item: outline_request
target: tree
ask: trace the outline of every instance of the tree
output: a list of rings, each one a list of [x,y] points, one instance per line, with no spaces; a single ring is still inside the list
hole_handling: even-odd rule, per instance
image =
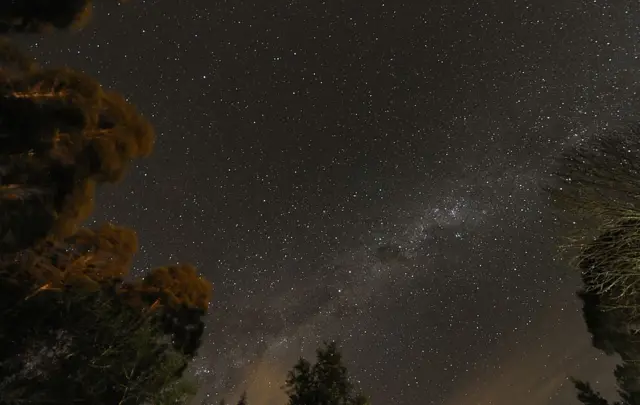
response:
[[[93,207],[93,200],[96,186],[104,182],[112,183],[121,179],[133,159],[150,155],[154,140],[154,132],[149,122],[136,111],[121,95],[103,88],[93,79],[85,74],[68,69],[40,69],[6,41],[0,43],[6,52],[0,62],[0,152],[0,250],[15,251],[31,245],[50,234],[63,237],[73,234],[78,224],[88,216]]]
[[[572,379],[572,381],[578,392],[577,397],[579,401],[585,405],[610,405],[608,401],[602,397],[600,393],[593,390],[591,386],[588,382]],[[623,405],[618,402],[611,404],[612,405]]]
[[[0,361],[0,402],[4,404],[19,404],[76,403],[136,405],[148,401],[160,401],[166,398],[182,399],[180,403],[184,403],[192,392],[194,387],[181,376],[189,358],[174,348],[158,326],[157,314],[137,310],[116,297],[114,291],[106,287],[98,292],[84,292],[77,288],[60,291],[49,290],[21,302],[3,315],[3,326],[0,338],[2,345]]]
[[[43,69],[6,40],[0,37],[0,403],[9,405],[30,404],[176,405],[186,403],[195,388],[184,376],[184,371],[200,345],[204,326],[202,319],[209,305],[210,284],[199,276],[193,266],[179,265],[156,268],[142,279],[130,279],[129,270],[138,245],[133,230],[108,224],[94,229],[77,229],[78,224],[91,212],[96,185],[121,179],[132,160],[150,154],[155,134],[148,121],[121,95],[103,88],[90,76],[68,69]],[[0,32],[39,32],[50,29],[68,29],[86,22],[91,8],[91,0],[14,0],[0,3]]]
[[[586,289],[598,292],[608,292],[616,296],[619,302],[640,292],[637,277],[640,261],[640,208],[637,204],[640,194],[640,162],[637,158],[640,153],[640,126],[636,125],[599,135],[563,153],[554,172],[553,181],[547,188],[555,205],[573,231],[563,247],[572,258],[573,265],[589,275]]]
[[[561,157],[552,183],[548,188],[553,201],[574,231],[563,247],[570,254],[571,262],[581,275],[583,287],[578,294],[583,303],[583,315],[595,347],[610,355],[619,354],[622,361],[616,368],[614,373],[618,386],[618,392],[621,400],[613,405],[628,405],[640,403],[640,343],[636,336],[640,329],[640,208],[636,205],[640,194],[640,164],[638,158],[640,151],[640,126],[632,126],[621,131],[614,131],[597,136],[563,153]],[[609,403],[586,382],[574,380],[578,398],[584,405],[608,405]]]
[[[65,29],[82,26],[89,20],[92,5],[90,0],[18,0],[2,2],[0,6],[0,33],[15,32],[41,32],[53,29]]]
[[[640,372],[637,361],[632,361],[626,360],[617,366],[614,372],[618,387],[618,393],[621,400],[611,403],[604,398],[600,393],[595,391],[588,382],[572,379],[572,381],[577,390],[577,397],[580,402],[585,405],[635,405],[640,403]]]
[[[640,149],[640,125],[635,124],[627,127],[598,134],[563,152],[558,160],[553,176],[553,181],[547,188],[556,204],[584,219],[634,219],[639,217],[633,203],[640,194],[640,162],[636,159]]]
[[[184,403],[194,387],[183,378],[184,371],[199,347],[203,328],[202,320],[210,298],[210,284],[199,276],[193,266],[174,266],[153,271],[142,280],[125,281],[137,242],[134,231],[107,224],[93,230],[84,229],[62,242],[48,240],[33,248],[5,258],[0,264],[0,382],[0,403],[54,403],[138,404],[153,400],[157,403]]]
[[[367,397],[354,393],[353,385],[349,380],[347,369],[342,362],[342,356],[335,341],[325,344],[316,351],[316,362],[313,366],[306,359],[300,359],[289,373],[284,388],[289,398],[288,405],[364,405],[368,403]]]
[[[81,29],[90,21],[93,6],[91,0],[14,0],[0,2],[0,34],[13,32],[20,33],[40,33],[55,30]]]
[[[206,313],[211,296],[211,284],[206,280],[198,275],[195,267],[188,265],[178,265],[153,269],[144,279],[125,285],[122,289],[124,295],[135,305],[156,305],[162,307],[161,319],[164,332],[171,335],[175,346],[188,355],[194,355],[201,342],[204,326],[202,319]]]

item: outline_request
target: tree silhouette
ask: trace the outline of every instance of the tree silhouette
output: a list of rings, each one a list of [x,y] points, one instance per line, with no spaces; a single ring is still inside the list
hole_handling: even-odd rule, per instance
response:
[[[611,403],[602,397],[600,393],[595,391],[588,382],[573,379],[572,381],[577,390],[577,397],[579,401],[585,405],[635,405],[640,403],[640,372],[637,361],[623,360],[622,364],[617,366],[614,372],[618,388],[618,393],[621,400]]]
[[[53,403],[140,404],[141,399],[163,403],[165,397],[183,403],[194,388],[181,377],[190,359],[197,353],[203,329],[202,318],[205,314],[210,296],[209,283],[198,276],[193,266],[175,266],[153,271],[142,280],[125,281],[137,242],[132,230],[107,224],[93,230],[83,229],[63,242],[46,240],[30,250],[6,256],[0,264],[0,389],[0,403]]]
[[[13,0],[0,2],[0,33],[40,33],[48,31],[57,30],[79,29],[84,27],[89,22],[92,12],[92,0]]]
[[[347,370],[342,361],[342,356],[335,341],[325,344],[316,351],[316,362],[313,366],[306,359],[300,359],[289,373],[284,388],[289,398],[288,405],[365,405],[369,402],[364,395],[354,393],[354,389],[349,379]]]
[[[182,397],[183,403],[193,391],[192,386],[181,376],[189,358],[173,348],[159,327],[156,313],[139,311],[118,299],[113,288],[106,287],[100,291],[84,292],[77,288],[60,291],[48,290],[20,302],[2,316],[3,327],[0,336],[0,402],[4,404],[90,403],[95,404],[137,404],[169,398]]]
[[[572,381],[578,393],[577,396],[578,400],[585,405],[611,405],[607,400],[603,398],[599,392],[594,391],[590,384],[588,382],[572,379]],[[611,404],[612,405],[623,405],[618,402]]]

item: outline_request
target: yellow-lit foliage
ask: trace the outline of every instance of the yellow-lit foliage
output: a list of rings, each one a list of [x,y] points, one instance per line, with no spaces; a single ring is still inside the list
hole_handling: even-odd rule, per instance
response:
[[[94,199],[96,184],[94,181],[85,179],[84,181],[78,181],[75,188],[69,194],[65,196],[62,209],[58,212],[53,233],[59,237],[63,238],[74,234],[77,229],[77,225],[89,217],[94,207]]]
[[[145,293],[158,296],[161,300],[162,304],[171,307],[186,306],[184,307],[199,309],[205,312],[211,298],[212,288],[211,283],[198,275],[195,267],[191,265],[187,264],[155,268],[142,281],[135,284],[135,288],[140,290]]]
[[[101,284],[119,281],[123,279],[129,271],[134,255],[137,250],[137,237],[134,231],[128,228],[120,227],[110,224],[105,224],[96,229],[82,229],[64,242],[49,240],[43,242],[17,255],[17,260],[20,264],[20,268],[35,287],[48,284],[55,288],[74,286],[91,291],[97,290]]]
[[[110,280],[121,279],[128,273],[138,246],[137,234],[132,229],[107,223],[95,230],[84,228],[79,230],[70,240],[70,242],[79,256],[68,269],[69,272],[81,273],[99,282]]]
[[[113,182],[120,179],[132,158],[143,157],[147,156],[151,153],[155,139],[155,133],[150,123],[142,116],[138,112],[135,107],[127,102],[120,94],[113,92],[103,92],[101,95],[98,121],[94,127],[88,128],[85,132],[89,147],[98,154],[101,166],[98,176],[101,181]]]
[[[66,68],[58,69],[40,69],[8,42],[0,40],[0,51],[7,49],[7,55],[0,58],[0,130],[5,136],[0,139],[0,155],[7,163],[3,165],[3,180],[15,184],[18,188],[0,198],[0,209],[10,217],[25,216],[21,205],[8,206],[6,202],[26,196],[31,200],[37,199],[41,202],[29,206],[42,209],[42,216],[48,216],[52,220],[33,223],[26,227],[32,233],[11,231],[22,236],[12,248],[9,237],[2,248],[18,250],[24,247],[30,237],[37,240],[47,235],[70,236],[92,210],[95,188],[100,183],[118,181],[124,176],[133,159],[147,156],[151,153],[155,138],[153,127],[124,97],[117,93],[103,88],[95,79],[83,73]],[[0,222],[0,235],[9,234],[7,228],[16,226]],[[27,190],[40,190],[37,194]]]
[[[80,30],[86,26],[90,21],[92,17],[93,11],[93,6],[91,2],[88,2],[83,9],[73,16],[72,22],[69,29],[76,30]]]

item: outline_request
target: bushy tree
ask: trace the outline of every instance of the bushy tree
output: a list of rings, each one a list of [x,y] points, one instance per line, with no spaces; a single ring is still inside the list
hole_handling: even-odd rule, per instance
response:
[[[138,242],[133,230],[108,224],[94,229],[77,229],[92,209],[95,187],[102,183],[119,181],[134,159],[149,155],[155,134],[148,121],[121,95],[104,88],[88,75],[69,69],[41,68],[6,39],[0,38],[0,403],[9,405],[32,404],[177,405],[186,403],[194,388],[184,377],[184,371],[200,345],[205,315],[210,297],[210,286],[191,265],[178,265],[155,269],[141,279],[131,279],[129,272]],[[0,32],[41,32],[50,29],[66,29],[81,25],[88,19],[91,0],[13,0],[0,2]]]
[[[567,223],[573,230],[563,247],[570,254],[572,264],[580,271],[583,287],[578,294],[583,303],[583,315],[595,347],[610,355],[618,354],[623,362],[614,371],[620,398],[614,405],[630,405],[640,403],[640,370],[637,365],[640,360],[640,341],[636,338],[640,328],[640,205],[640,159],[640,127],[632,126],[622,130],[609,132],[597,136],[567,151],[561,156],[553,181],[548,189],[553,201]],[[584,405],[608,405],[609,403],[586,382],[574,381],[578,394],[578,398]]]
[[[154,132],[149,122],[118,93],[104,89],[92,78],[82,73],[68,69],[41,69],[7,42],[0,42],[5,56],[0,62],[0,208],[0,249],[16,251],[30,245],[50,234],[62,237],[72,235],[78,225],[92,210],[96,184],[118,181],[124,174],[132,160],[150,154],[154,140]]]
[[[5,255],[0,267],[0,403],[13,404],[77,403],[108,404],[173,403],[185,403],[194,387],[183,379],[183,373],[199,346],[203,328],[202,320],[210,298],[210,284],[199,276],[192,266],[176,266],[153,271],[142,280],[125,281],[137,243],[135,233],[129,229],[105,225],[95,230],[84,229],[64,241],[47,240],[33,248],[13,255]]]
[[[586,280],[585,288],[589,291],[609,293],[619,301],[629,298],[632,302],[640,289],[637,275],[640,269],[640,168],[640,126],[636,125],[598,135],[564,152],[560,158],[548,190],[565,223],[573,230],[563,247],[572,259],[572,263],[585,274]]]
[[[349,380],[348,372],[342,361],[342,356],[335,341],[325,344],[316,351],[316,363],[312,365],[305,359],[300,359],[289,373],[284,388],[289,398],[288,405],[365,405],[369,402],[365,396],[355,393],[353,385]]]
[[[136,405],[169,397],[185,402],[193,391],[193,385],[181,377],[189,360],[188,356],[173,348],[170,340],[159,327],[158,314],[128,306],[110,289],[83,292],[78,287],[60,291],[48,290],[21,302],[3,315],[3,330],[0,335],[3,346],[0,361],[0,402],[4,404],[47,404],[51,403],[122,404]]]

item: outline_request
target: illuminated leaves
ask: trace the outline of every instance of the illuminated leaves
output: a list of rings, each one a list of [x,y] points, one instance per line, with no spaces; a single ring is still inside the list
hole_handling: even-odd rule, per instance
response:
[[[195,267],[188,265],[177,265],[153,269],[138,285],[142,291],[158,296],[163,304],[175,308],[182,306],[189,308],[199,309],[205,311],[208,307],[211,296],[211,284],[205,279],[197,275]]]
[[[96,185],[106,182],[115,182],[123,177],[132,160],[151,154],[155,136],[152,126],[125,98],[114,92],[105,90],[89,75],[68,69],[39,69],[6,42],[0,41],[0,48],[4,47],[8,52],[4,61],[0,59],[0,78],[0,187],[0,208],[4,214],[0,219],[0,248],[4,250],[18,250],[50,234],[64,237],[73,234],[78,223],[87,218],[93,207],[93,198]],[[36,210],[48,220],[25,223],[18,219],[33,215]]]

